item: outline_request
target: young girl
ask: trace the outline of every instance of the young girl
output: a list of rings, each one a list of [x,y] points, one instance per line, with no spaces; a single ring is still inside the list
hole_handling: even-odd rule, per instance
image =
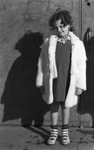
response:
[[[61,10],[52,15],[49,21],[49,26],[55,31],[53,35],[52,35],[48,38],[45,39],[39,59],[38,64],[38,72],[36,82],[36,86],[44,88],[43,90],[42,88],[43,95],[43,99],[48,103],[46,104],[51,104],[50,110],[51,122],[51,134],[47,142],[47,143],[51,145],[55,144],[56,140],[58,136],[58,130],[57,126],[58,118],[58,114],[59,106],[61,106],[62,110],[62,128],[61,132],[62,144],[66,145],[70,143],[69,134],[69,128],[68,123],[69,125],[70,108],[77,104],[77,96],[81,94],[83,90],[86,90],[86,60],[87,60],[84,46],[82,41],[75,35],[70,31],[72,27],[72,19],[68,11],[64,10],[64,11]]]

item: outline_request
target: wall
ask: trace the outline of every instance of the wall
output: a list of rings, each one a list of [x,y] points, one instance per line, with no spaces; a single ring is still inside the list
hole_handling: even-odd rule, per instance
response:
[[[84,1],[84,0],[82,2],[82,39],[84,42],[86,48],[87,58],[88,59],[87,62],[87,91],[82,94],[81,99],[79,103],[79,106],[80,108],[78,112],[80,111],[81,116],[80,121],[81,119],[81,123],[83,126],[87,123],[86,122],[91,126],[94,126],[94,68],[93,70],[94,62],[94,22],[93,18],[94,12],[94,1],[92,0],[88,1]],[[92,38],[87,42],[86,38],[87,36],[87,32],[89,27],[93,28],[92,29],[92,36],[91,36]],[[87,2],[89,3],[86,3]]]
[[[56,9],[60,7],[66,9],[70,11],[74,19],[74,24],[76,28],[75,33],[77,35],[81,38],[81,28],[80,24],[81,18],[79,11],[80,9],[79,0],[32,0],[1,0],[0,3],[0,62],[0,95],[1,99],[0,110],[0,124],[12,124],[16,125],[21,124],[27,125],[31,124],[35,124],[40,125],[38,124],[50,125],[49,119],[50,115],[49,112],[50,106],[45,103],[42,99],[41,94],[39,89],[35,87],[35,80],[37,69],[37,61],[41,50],[41,46],[45,37],[50,33],[48,26],[48,20],[51,14],[56,11]],[[91,126],[92,122],[93,111],[93,107],[91,107],[93,102],[93,94],[92,95],[92,102],[89,106],[88,110],[84,109],[82,105],[88,106],[88,101],[87,94],[88,96],[88,91],[82,95],[83,103],[79,102],[78,106],[71,109],[71,113],[70,124],[74,126],[84,125],[85,126]],[[93,27],[94,21],[91,22],[93,14],[93,8],[94,2],[91,0],[91,7],[87,6],[86,2],[83,0],[82,6],[83,6],[82,18],[83,22],[82,27],[82,37],[83,37],[89,25]],[[59,124],[61,124],[61,115],[59,115]],[[89,83],[92,88],[94,83]],[[93,88],[91,92],[93,93]],[[90,112],[92,108],[92,113]],[[91,71],[92,73],[92,68]]]

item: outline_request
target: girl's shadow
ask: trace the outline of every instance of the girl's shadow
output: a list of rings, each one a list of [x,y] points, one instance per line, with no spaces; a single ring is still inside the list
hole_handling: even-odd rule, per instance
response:
[[[34,138],[35,139],[36,137],[36,144],[39,145],[43,144],[43,143],[47,145],[49,145],[47,142],[48,138],[49,140],[50,134],[51,133],[47,126],[42,127],[38,126],[29,126],[31,127],[27,126],[24,126],[24,127],[32,132],[34,132],[35,135],[32,137],[32,143]],[[58,134],[57,142],[62,145],[61,138],[60,134],[59,136]],[[43,139],[44,140],[40,140],[40,135]],[[36,136],[36,134],[37,134],[37,135]]]
[[[49,109],[49,106],[43,101],[41,93],[39,87],[38,89],[35,85],[37,71],[37,67],[38,59],[41,49],[40,46],[42,45],[43,41],[43,36],[42,34],[38,32],[36,33],[32,33],[31,31],[27,31],[21,39],[17,42],[15,46],[15,50],[18,50],[21,54],[14,62],[8,74],[5,85],[5,88],[1,98],[1,103],[4,104],[4,113],[3,117],[2,122],[10,120],[13,120],[21,118],[21,123],[24,125],[31,125],[33,121],[35,125],[42,125],[44,121],[44,116]]]
[[[50,133],[51,132],[43,127],[37,126],[29,126],[31,127],[27,126],[24,126],[24,127],[32,132],[34,132],[34,136],[32,138],[32,143],[34,138],[35,139],[36,137],[36,144],[39,145],[43,144],[43,143],[47,145],[47,141],[49,137]],[[43,139],[44,140],[40,140],[40,135]]]

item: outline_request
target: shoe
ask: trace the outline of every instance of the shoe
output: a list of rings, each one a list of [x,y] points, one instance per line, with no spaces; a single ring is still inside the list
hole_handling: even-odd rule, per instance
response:
[[[62,144],[64,145],[68,145],[70,143],[69,134],[69,129],[62,129],[61,135],[62,139]]]
[[[52,129],[51,127],[51,133],[49,139],[48,138],[47,144],[52,145],[54,145],[58,136],[58,129]]]

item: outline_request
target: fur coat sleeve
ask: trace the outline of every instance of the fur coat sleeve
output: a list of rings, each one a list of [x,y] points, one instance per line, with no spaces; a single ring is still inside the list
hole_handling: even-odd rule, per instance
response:
[[[84,45],[82,41],[80,41],[76,43],[75,50],[77,53],[77,58],[76,56],[77,60],[77,73],[78,71],[76,78],[76,87],[77,87],[83,90],[86,90],[86,63],[87,57],[86,57]]]
[[[49,45],[48,40],[50,39],[47,38],[44,42],[42,46],[42,48],[39,59],[38,60],[38,70],[36,80],[36,86],[39,87],[40,87],[44,85],[44,74],[49,74],[46,72],[49,72],[48,68],[49,70],[48,66],[49,68],[48,63],[49,63],[48,52],[48,43]]]

